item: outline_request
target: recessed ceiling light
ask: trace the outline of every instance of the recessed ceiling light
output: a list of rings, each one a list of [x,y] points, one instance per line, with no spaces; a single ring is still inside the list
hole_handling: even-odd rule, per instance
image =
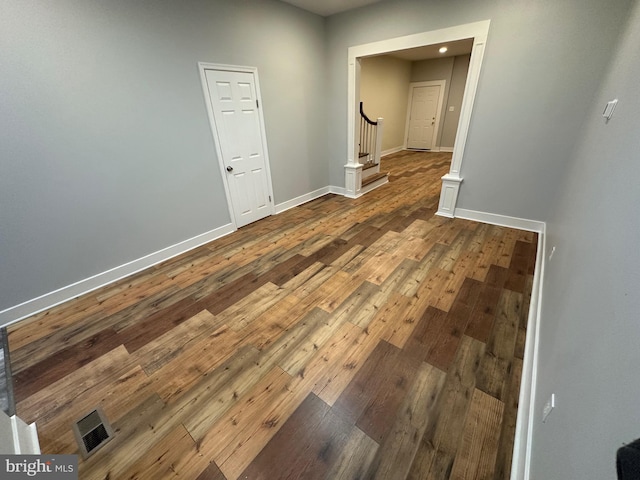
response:
[[[440,48],[439,51],[440,53],[444,53],[447,52],[448,48],[444,46]]]

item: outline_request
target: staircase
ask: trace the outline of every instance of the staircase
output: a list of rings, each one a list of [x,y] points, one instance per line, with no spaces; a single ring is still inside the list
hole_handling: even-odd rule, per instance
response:
[[[382,118],[378,118],[377,121],[373,121],[364,113],[363,106],[363,102],[360,102],[360,116],[359,163],[363,165],[362,174],[362,188],[361,192],[365,193],[388,182],[388,173],[384,173],[380,172],[380,162],[383,127],[384,123]]]

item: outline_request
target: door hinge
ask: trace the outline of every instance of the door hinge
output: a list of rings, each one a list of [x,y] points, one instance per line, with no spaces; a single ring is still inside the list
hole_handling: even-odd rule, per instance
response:
[[[259,102],[256,98],[256,107],[259,108]]]
[[[273,201],[271,200],[271,196],[269,194],[269,202]]]

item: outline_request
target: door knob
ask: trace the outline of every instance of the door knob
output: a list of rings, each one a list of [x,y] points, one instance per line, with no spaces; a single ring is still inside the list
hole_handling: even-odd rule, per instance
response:
[[[228,166],[227,165],[226,170],[229,172],[233,171],[233,167],[232,166]]]

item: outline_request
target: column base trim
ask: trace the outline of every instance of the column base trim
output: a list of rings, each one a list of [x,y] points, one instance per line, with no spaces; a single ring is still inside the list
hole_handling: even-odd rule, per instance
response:
[[[461,177],[449,174],[442,176],[442,186],[439,205],[436,215],[450,218],[454,218],[455,214],[456,206],[460,185],[463,180]]]

